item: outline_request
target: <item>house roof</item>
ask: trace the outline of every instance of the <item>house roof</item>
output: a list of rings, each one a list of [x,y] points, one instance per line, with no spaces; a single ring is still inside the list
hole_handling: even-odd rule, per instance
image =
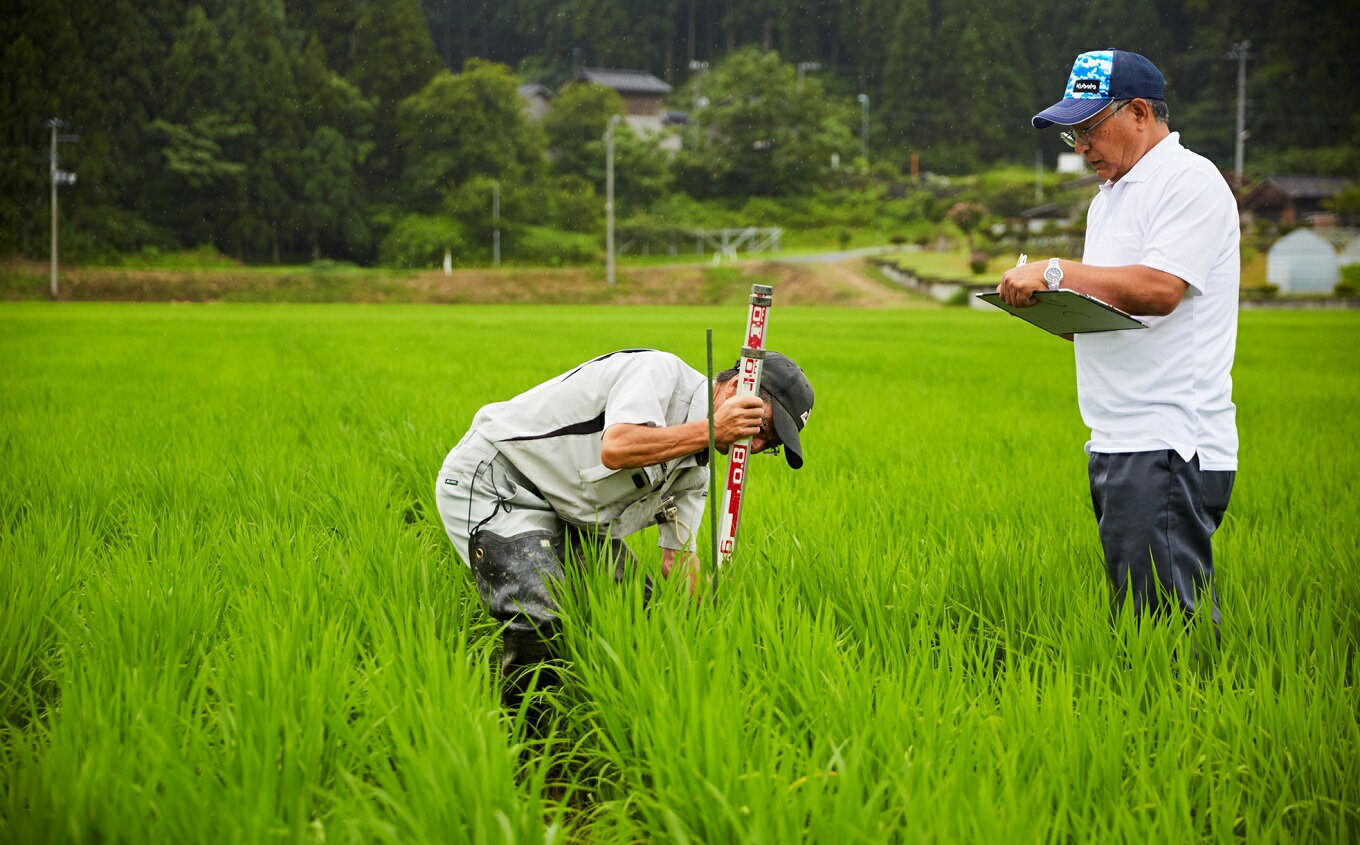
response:
[[[1048,219],[1061,218],[1066,216],[1062,208],[1056,203],[1048,203],[1023,210],[1018,215],[1023,219]]]
[[[1275,175],[1266,178],[1252,187],[1242,201],[1244,206],[1252,206],[1265,195],[1276,193],[1290,199],[1318,199],[1332,197],[1341,191],[1345,186],[1345,180],[1333,177],[1285,175]]]
[[[647,71],[590,68],[582,68],[578,74],[578,79],[602,85],[622,93],[660,95],[668,94],[673,90],[672,86]]]
[[[539,96],[545,99],[552,99],[557,95],[548,87],[539,83],[524,84],[519,86],[518,92],[521,97],[527,98],[531,96]]]

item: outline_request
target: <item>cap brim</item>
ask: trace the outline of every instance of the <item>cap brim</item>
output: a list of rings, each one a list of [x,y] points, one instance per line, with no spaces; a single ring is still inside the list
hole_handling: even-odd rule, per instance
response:
[[[1043,129],[1055,124],[1070,126],[1088,119],[1098,113],[1113,101],[1107,98],[1072,98],[1062,100],[1034,116],[1031,121],[1034,128]]]
[[[799,430],[796,420],[777,399],[771,402],[775,432],[779,437],[787,464],[794,469],[802,468],[804,462]]]

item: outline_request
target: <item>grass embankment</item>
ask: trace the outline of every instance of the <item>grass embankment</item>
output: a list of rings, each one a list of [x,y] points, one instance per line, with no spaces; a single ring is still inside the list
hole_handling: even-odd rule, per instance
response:
[[[1160,625],[1111,627],[1073,392],[1071,346],[997,313],[775,307],[769,341],[804,364],[818,392],[801,472],[763,458],[753,465],[737,555],[717,594],[699,606],[667,582],[644,610],[639,583],[574,569],[564,608],[567,682],[552,701],[560,720],[551,746],[526,750],[520,726],[499,713],[492,665],[498,640],[441,528],[432,503],[436,470],[480,403],[512,395],[605,349],[659,345],[702,367],[705,326],[725,361],[739,347],[743,308],[193,306],[0,304],[0,560],[0,840],[18,842],[553,841],[761,842],[1354,841],[1360,833],[1356,664],[1360,609],[1360,459],[1352,437],[1360,406],[1359,314],[1243,313],[1235,379],[1243,446],[1237,490],[1216,544],[1223,647]],[[655,578],[654,530],[633,543]]]
[[[330,266],[275,268],[220,267],[167,269],[80,267],[63,270],[59,280],[59,298],[70,301],[245,302],[465,304],[651,304],[696,305],[744,302],[753,283],[778,285],[782,304],[920,307],[929,303],[878,276],[864,272],[860,261],[847,266],[810,263],[788,264],[760,258],[732,263],[647,261],[618,266],[615,285],[607,285],[603,267],[547,268],[522,267],[458,269],[447,275],[440,271],[401,271]],[[0,300],[37,300],[49,298],[49,279],[45,265],[12,261],[0,266]]]

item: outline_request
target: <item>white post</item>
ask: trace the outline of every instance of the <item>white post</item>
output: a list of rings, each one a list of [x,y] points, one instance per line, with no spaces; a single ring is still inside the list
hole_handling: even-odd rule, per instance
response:
[[[607,265],[606,269],[607,283],[612,286],[615,282],[615,243],[614,198],[615,179],[614,174],[614,126],[621,119],[619,115],[612,115],[609,119],[604,137],[606,148],[606,201],[605,205],[607,230]]]
[[[51,129],[50,175],[51,210],[50,255],[50,294],[53,300],[58,299],[58,219],[58,128],[63,124],[59,119],[53,118],[47,122]]]
[[[1242,189],[1244,177],[1244,144],[1247,134],[1245,127],[1245,69],[1246,61],[1249,56],[1250,41],[1243,41],[1233,45],[1227,57],[1238,60],[1238,76],[1237,85],[1238,89],[1236,123],[1235,152],[1235,173],[1238,191]]]
[[[866,165],[869,161],[868,144],[868,116],[870,97],[866,94],[862,93],[856,96],[862,107],[861,136],[862,157],[864,158]]]
[[[816,62],[801,62],[796,65],[797,73],[797,87],[800,91],[803,87],[804,75],[806,71],[818,71],[821,67],[820,63]]]
[[[59,135],[58,130],[67,124],[58,118],[50,118],[47,123],[51,130],[50,171],[51,238],[50,245],[50,294],[54,301],[58,299],[59,223],[58,187],[63,184],[72,185],[76,183],[76,173],[63,171],[59,168],[58,144],[63,141],[71,142],[79,139],[78,135]]]
[[[493,185],[493,267],[500,267],[500,241],[499,218],[499,184],[497,180]]]

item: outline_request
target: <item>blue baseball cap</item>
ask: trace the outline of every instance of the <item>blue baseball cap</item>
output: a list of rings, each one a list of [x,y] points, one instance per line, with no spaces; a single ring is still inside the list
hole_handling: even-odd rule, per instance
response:
[[[1140,54],[1112,49],[1082,53],[1075,61],[1062,100],[1032,117],[1033,127],[1042,129],[1055,124],[1071,126],[1092,117],[1114,100],[1140,98],[1163,101],[1165,85],[1163,76],[1153,63]]]

